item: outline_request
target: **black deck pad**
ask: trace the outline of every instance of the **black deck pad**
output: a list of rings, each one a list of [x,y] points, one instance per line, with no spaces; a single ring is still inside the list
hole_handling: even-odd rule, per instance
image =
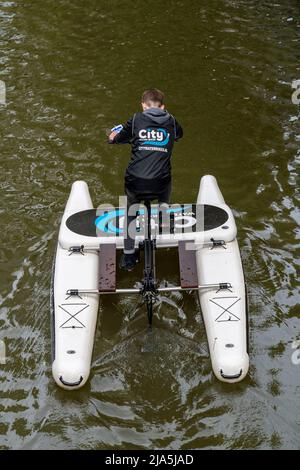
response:
[[[66,225],[68,229],[77,234],[90,237],[102,237],[123,236],[123,225],[125,212],[124,208],[103,208],[99,209],[92,209],[79,212],[72,215],[66,220]],[[169,214],[173,214],[175,226],[174,233],[190,233],[210,230],[224,225],[228,219],[228,213],[223,209],[219,207],[210,205],[182,204],[171,205],[165,210],[163,221],[172,218]],[[155,225],[159,227],[159,215],[158,206],[152,206],[151,213],[151,218],[154,219]],[[141,233],[142,235],[144,209],[142,208],[137,222],[141,227]],[[170,231],[164,229],[163,233],[170,233]]]

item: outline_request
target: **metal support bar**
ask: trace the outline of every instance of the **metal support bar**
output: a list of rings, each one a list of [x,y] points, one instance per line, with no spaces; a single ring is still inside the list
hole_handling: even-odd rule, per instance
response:
[[[226,249],[226,242],[223,240],[217,240],[211,239],[213,240],[201,243],[195,242],[195,240],[190,240],[191,243],[195,243],[196,248],[195,249],[197,250],[203,248],[209,247],[213,248],[218,247],[222,247]],[[97,246],[92,246],[86,247],[83,245],[77,245],[67,248],[70,253],[70,254],[75,253],[79,253],[83,254],[86,252],[98,252],[99,250],[99,245]],[[160,249],[165,247],[156,243],[156,247]],[[172,247],[176,247],[176,245],[172,245]],[[102,245],[105,246],[105,243]]]
[[[142,288],[138,289],[139,288],[129,288],[127,289],[116,289],[115,291],[107,292],[100,292],[96,289],[71,289],[67,290],[66,295],[91,294],[105,295],[108,294],[142,294]],[[157,292],[187,291],[206,289],[211,289],[216,288],[222,290],[230,289],[233,286],[229,283],[217,283],[211,284],[200,285],[196,287],[190,288],[183,288],[180,286],[160,287],[156,288]]]

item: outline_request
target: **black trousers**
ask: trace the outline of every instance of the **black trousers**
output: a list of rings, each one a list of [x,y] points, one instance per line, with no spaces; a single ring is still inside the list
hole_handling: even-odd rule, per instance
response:
[[[124,239],[124,254],[133,254],[135,251],[135,239],[130,236],[129,231],[129,227],[136,218],[136,212],[132,209],[130,212],[130,207],[136,204],[138,204],[143,200],[143,196],[134,192],[130,190],[125,186],[125,191],[127,198],[127,207],[125,221],[125,226],[127,235]],[[158,194],[158,204],[164,204],[162,203],[170,204],[171,187],[171,183],[170,181],[163,191]]]

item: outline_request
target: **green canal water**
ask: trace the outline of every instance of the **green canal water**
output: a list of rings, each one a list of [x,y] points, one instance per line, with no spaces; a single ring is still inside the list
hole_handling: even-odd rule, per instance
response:
[[[300,447],[300,356],[296,341],[300,339],[300,296],[299,289],[300,233],[299,185],[300,143],[299,106],[292,102],[292,81],[300,78],[300,10],[298,1],[215,0],[166,2],[79,0],[18,0],[0,2],[0,78],[6,87],[6,104],[0,104],[0,277],[0,338],[6,349],[6,363],[0,364],[0,448],[21,449],[203,449],[295,449]],[[201,175],[212,174],[216,177],[227,203],[233,208],[238,228],[238,236],[249,293],[251,372],[241,384],[221,384],[212,373],[203,323],[196,295],[180,294],[163,298],[156,310],[154,354],[141,354],[146,328],[145,314],[137,299],[112,297],[101,300],[90,380],[81,390],[71,393],[59,389],[52,379],[49,293],[52,263],[60,220],[72,182],[79,178],[88,182],[95,206],[104,202],[116,204],[123,189],[123,176],[129,156],[129,146],[111,147],[106,144],[105,129],[124,120],[138,110],[141,91],[154,86],[166,91],[167,107],[184,127],[184,139],[176,145],[173,157],[173,202],[195,202]],[[158,277],[176,283],[178,277],[176,252],[169,251],[158,255]],[[120,286],[133,285],[137,274],[119,276]]]

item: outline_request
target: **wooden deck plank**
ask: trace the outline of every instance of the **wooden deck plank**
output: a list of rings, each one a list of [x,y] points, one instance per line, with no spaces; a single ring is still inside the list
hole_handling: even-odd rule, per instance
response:
[[[178,246],[179,259],[180,271],[180,280],[182,288],[194,288],[198,287],[198,279],[196,257],[196,250],[187,250],[185,245],[193,241],[184,241],[179,241]]]
[[[99,249],[99,279],[98,286],[99,292],[114,292],[116,289],[116,244],[110,243],[112,244],[100,244]]]

